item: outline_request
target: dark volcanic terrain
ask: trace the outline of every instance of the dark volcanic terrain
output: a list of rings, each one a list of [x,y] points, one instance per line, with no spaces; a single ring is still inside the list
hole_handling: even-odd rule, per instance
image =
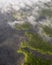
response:
[[[12,28],[7,24],[8,21],[13,21],[14,18],[11,17],[9,15],[6,16],[6,15],[0,13],[0,65],[17,65],[17,64],[20,65],[21,60],[23,58],[23,55],[22,54],[18,54],[16,50],[19,48],[19,40],[18,40],[18,34],[17,34],[17,31]],[[10,14],[11,15],[11,14]],[[8,17],[8,18],[7,18]],[[10,17],[10,18],[9,17]],[[8,19],[8,20],[7,20]],[[16,35],[17,35],[17,36]]]

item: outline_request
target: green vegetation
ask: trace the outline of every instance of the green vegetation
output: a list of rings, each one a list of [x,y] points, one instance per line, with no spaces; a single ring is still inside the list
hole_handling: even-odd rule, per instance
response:
[[[30,52],[27,51],[29,50],[22,49],[22,48],[16,52],[24,54],[25,58],[24,56],[24,63],[21,65],[52,65],[52,60],[48,59],[43,59],[42,57],[38,57],[34,55]]]
[[[48,18],[52,17],[52,10],[48,9],[42,9],[41,14],[41,15],[46,16],[50,17]]]
[[[20,50],[19,48],[18,53],[23,53],[25,56],[24,60],[24,64],[21,65],[52,65],[52,60],[46,59],[45,60],[41,57],[34,56],[31,52],[27,52],[29,51],[24,49],[27,48],[28,48],[32,50],[38,50],[36,51],[42,53],[40,54],[45,53],[52,54],[52,45],[51,45],[44,41],[39,37],[39,35],[33,33],[27,32],[25,32],[26,37],[27,35],[28,41],[26,43],[25,41],[21,43]],[[48,53],[48,51],[49,51],[49,52]]]
[[[32,26],[30,25],[32,24],[30,24],[27,22],[23,24],[20,24],[16,25],[16,29],[19,30],[30,30]]]
[[[25,32],[26,37],[27,35],[28,41],[25,41],[21,43],[21,46],[22,48],[27,47],[33,50],[38,50],[36,51],[43,53],[41,54],[49,53],[47,54],[52,54],[52,44],[50,44],[46,41],[42,40],[42,38],[37,34],[29,32]]]
[[[44,26],[43,28],[46,34],[50,36],[51,38],[52,36],[52,28],[47,26]]]
[[[45,58],[47,59],[44,59],[40,56],[38,57],[34,55],[31,51],[36,51],[40,53],[41,54],[46,55],[47,54],[52,55],[52,44],[50,44],[46,41],[43,40],[37,33],[33,32],[25,31],[25,38],[26,36],[28,40],[26,41],[21,42],[21,44],[19,50],[16,52],[24,54],[25,58],[24,59],[24,63],[21,65],[52,65],[52,60]],[[28,25],[30,24],[25,25],[27,24],[23,25],[19,28],[17,27],[19,26],[16,27],[17,29],[22,30],[30,30],[31,28],[32,27]],[[28,51],[29,48],[31,50],[29,51]],[[28,48],[28,49],[27,49],[27,48]]]
[[[30,53],[28,53],[27,60],[28,61],[23,64],[26,65],[52,65],[52,62],[49,60],[43,60],[42,58],[38,57],[35,56],[35,57]]]

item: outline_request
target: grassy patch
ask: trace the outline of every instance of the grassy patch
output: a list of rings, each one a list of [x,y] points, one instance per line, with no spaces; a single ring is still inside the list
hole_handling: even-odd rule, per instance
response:
[[[26,41],[21,42],[20,49],[16,52],[24,54],[25,58],[24,56],[24,63],[21,65],[52,65],[52,60],[48,59],[43,59],[42,57],[38,57],[32,54],[32,52],[30,52],[27,50],[23,48],[29,48],[27,49],[34,50],[35,51],[36,49],[36,51],[41,53],[42,54],[47,54],[52,55],[52,44],[50,44],[46,41],[43,40],[39,35],[34,32],[25,31],[25,36],[26,36],[28,40]],[[30,30],[31,29],[31,25],[29,28],[29,24],[25,25],[27,24],[23,25],[22,24],[22,29],[20,26],[19,30]],[[18,30],[18,27],[17,28]]]
[[[39,35],[34,33],[27,32],[24,34],[28,37],[28,41],[27,42],[23,42],[23,45],[28,47],[28,46],[35,49],[39,49],[44,51],[47,52],[52,52],[52,44],[50,44],[46,41],[43,40]]]
[[[50,35],[48,36],[52,37],[52,28],[47,26],[44,26],[43,29],[47,35]]]
[[[31,28],[32,27],[30,23],[27,22],[23,24],[17,24],[16,26],[16,30],[30,30]]]
[[[22,49],[24,50],[21,49],[17,52],[20,53],[24,54],[25,58],[24,56],[24,63],[21,65],[52,65],[52,61],[48,59],[44,59],[40,57],[38,57],[34,55],[30,52],[27,52],[29,51]]]
[[[48,9],[42,9],[41,14],[41,15],[46,16],[50,17],[48,18],[52,17],[52,10]]]

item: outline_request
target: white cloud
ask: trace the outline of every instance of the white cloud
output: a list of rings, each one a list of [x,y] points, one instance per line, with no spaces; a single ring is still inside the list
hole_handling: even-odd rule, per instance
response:
[[[5,9],[8,5],[9,7],[9,3],[13,4],[13,7],[17,9],[16,5],[17,7],[18,5],[18,9],[21,7],[25,7],[25,4],[30,5],[31,7],[32,3],[35,3],[39,1],[45,2],[50,1],[52,0],[0,0],[0,8]]]
[[[40,1],[45,2],[50,1],[52,0],[0,0],[0,4],[5,4],[5,5],[9,3],[13,3],[17,4],[22,3],[31,4],[33,1],[34,3]]]

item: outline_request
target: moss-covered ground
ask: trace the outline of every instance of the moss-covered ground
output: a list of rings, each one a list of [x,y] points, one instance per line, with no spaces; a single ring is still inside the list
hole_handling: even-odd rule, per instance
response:
[[[28,49],[32,50],[35,51],[35,50],[40,53],[44,55],[48,54],[49,55],[51,56],[52,54],[52,44],[50,44],[46,41],[43,40],[37,33],[28,31],[25,31],[25,35],[24,33],[25,37],[29,40],[21,42],[21,44],[19,50],[16,52],[24,54],[25,58],[24,56],[24,63],[21,65],[52,65],[52,60],[45,58],[47,59],[44,59],[41,57],[40,56],[38,57],[31,52],[29,52]],[[29,24],[25,25],[27,24],[20,26],[20,28],[16,27],[17,29],[22,30],[26,30],[24,29],[29,30],[31,29],[31,25],[30,27]],[[24,48],[28,48],[27,50]],[[28,26],[27,27],[27,25],[28,25]]]
[[[52,28],[47,26],[44,26],[43,29],[46,34],[51,37],[52,37]]]

